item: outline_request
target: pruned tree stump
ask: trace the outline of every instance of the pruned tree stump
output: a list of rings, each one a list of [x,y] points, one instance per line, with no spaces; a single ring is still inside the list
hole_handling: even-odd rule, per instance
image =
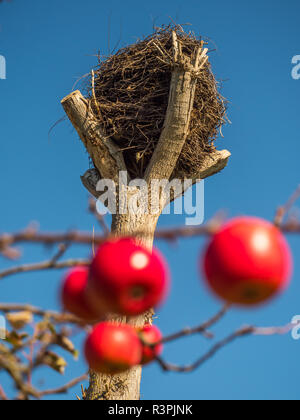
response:
[[[172,56],[156,45],[157,54],[163,65],[171,68],[171,78],[168,104],[160,137],[142,177],[149,187],[152,180],[170,180],[176,177],[183,179],[187,176],[177,168],[177,164],[189,133],[191,117],[194,107],[195,92],[199,78],[207,63],[207,50],[201,41],[190,56],[186,55],[182,42],[177,35],[177,31],[171,31],[172,42]],[[108,137],[101,124],[100,118],[101,108],[99,104],[95,107],[96,94],[88,100],[77,90],[62,100],[62,104],[66,113],[81,139],[94,163],[95,168],[86,172],[82,178],[82,182],[91,194],[98,198],[97,187],[98,180],[107,179],[114,181],[118,188],[119,176],[120,171],[127,172],[129,181],[132,170],[128,170],[128,159],[126,164],[122,150],[113,137]],[[139,400],[140,396],[141,367],[138,366],[124,373],[112,376],[90,372],[90,386],[86,393],[86,400]],[[151,249],[158,219],[167,203],[163,200],[159,200],[160,208],[156,215],[151,214],[150,208],[148,214],[117,213],[113,215],[112,233],[118,236],[127,235],[135,235],[145,245]],[[223,169],[227,164],[230,154],[227,150],[216,151],[213,147],[209,154],[205,155],[201,165],[192,169],[192,184],[217,173]],[[117,320],[139,326],[152,322],[153,311],[135,318],[117,318]],[[125,195],[130,194],[130,189],[124,188],[121,193]]]

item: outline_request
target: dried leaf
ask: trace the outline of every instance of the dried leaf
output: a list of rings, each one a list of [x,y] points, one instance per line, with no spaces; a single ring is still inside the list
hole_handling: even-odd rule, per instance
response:
[[[33,322],[33,316],[31,312],[27,311],[21,311],[23,312],[18,312],[7,314],[6,318],[8,322],[9,322],[13,329],[18,330],[22,329],[23,328],[27,325]]]
[[[25,338],[28,338],[28,334],[24,333],[20,334],[15,331],[11,331],[13,332],[9,332],[7,335],[6,341],[12,345],[13,345],[14,348],[18,349],[22,347],[23,347]]]
[[[51,351],[46,351],[40,359],[39,362],[40,365],[46,365],[61,374],[64,374],[67,363],[64,358]]]
[[[75,347],[71,340],[67,337],[63,335],[57,335],[55,344],[59,346],[68,352],[74,355],[75,349]]]

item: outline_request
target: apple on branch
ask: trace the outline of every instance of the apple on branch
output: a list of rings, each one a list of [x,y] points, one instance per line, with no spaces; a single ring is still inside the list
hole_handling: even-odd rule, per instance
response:
[[[114,324],[110,322],[102,322],[95,327],[88,337],[85,344],[85,356],[90,368],[96,372],[101,373],[114,374],[125,371],[136,365],[140,364],[142,356],[142,344],[134,328],[126,324]]]
[[[204,272],[209,287],[222,299],[230,303],[249,306],[262,303],[273,297],[283,290],[288,286],[292,270],[292,258],[289,246],[285,238],[279,229],[268,221],[253,217],[239,217],[228,222],[213,236],[205,252],[204,259],[201,258],[201,268]]]
[[[156,250],[151,251],[139,244],[133,238],[120,238],[122,239],[109,240],[100,246],[91,264],[89,281],[87,292],[88,299],[93,307],[95,311],[108,311],[128,316],[133,316],[141,314],[152,308],[160,304],[165,298],[169,288],[169,271],[168,266],[163,256]]]

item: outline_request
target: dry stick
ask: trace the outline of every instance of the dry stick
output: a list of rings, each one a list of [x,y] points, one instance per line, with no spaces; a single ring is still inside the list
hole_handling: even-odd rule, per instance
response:
[[[0,364],[1,368],[5,370],[11,377],[13,380],[15,384],[17,389],[27,398],[28,396],[32,396],[33,397],[38,398],[38,391],[36,390],[31,386],[24,383],[22,372],[21,365],[17,365],[13,362],[3,355],[0,354]]]
[[[161,240],[172,240],[195,237],[196,236],[209,236],[217,232],[218,228],[220,227],[221,221],[219,217],[216,217],[207,223],[199,226],[189,226],[191,227],[186,226],[170,228],[162,228],[158,230],[155,234],[155,238]]]
[[[24,243],[31,243],[47,245],[53,245],[64,242],[71,242],[72,244],[91,245],[94,241],[95,245],[100,245],[107,239],[102,235],[97,235],[93,236],[90,232],[82,232],[52,233],[48,232],[42,233],[37,232],[31,233],[24,232],[0,235],[0,248],[3,248],[9,245]],[[209,224],[193,227],[186,226],[175,228],[171,228],[159,229],[155,234],[155,238],[161,240],[171,240],[185,238],[190,238],[204,235],[204,236],[213,234],[216,231],[214,227]],[[289,221],[280,227],[280,228],[283,233],[292,234],[300,234],[300,223],[297,221]],[[140,235],[143,232],[139,232]]]
[[[22,234],[11,235],[9,239],[10,243],[27,242],[49,244],[49,243],[54,244],[64,240],[71,241],[74,243],[89,245],[94,244],[99,245],[109,238],[102,235],[95,235],[88,233],[77,233],[55,234],[46,233],[48,234],[39,234],[37,233],[33,236],[28,237],[28,234]],[[87,259],[71,259],[66,261],[54,264],[52,260],[40,263],[16,266],[0,272],[0,280],[8,276],[20,273],[37,271],[51,269],[63,269],[82,265],[87,267],[91,262]],[[182,238],[190,238],[204,235],[208,236],[212,234],[216,231],[217,227],[216,225],[208,224],[195,227],[182,227],[171,229],[164,229],[158,230],[155,234],[155,238],[161,240],[173,241]],[[281,227],[281,232],[289,234],[300,234],[300,222],[290,221]],[[0,237],[0,244],[3,243],[3,238]],[[4,243],[9,238],[5,235]],[[137,232],[136,235],[140,236],[142,232]]]
[[[82,265],[89,265],[89,260],[70,260],[59,263],[55,262],[66,252],[71,243],[89,244],[99,245],[105,241],[109,236],[109,230],[102,217],[97,214],[95,201],[90,200],[90,210],[95,214],[105,233],[105,236],[87,233],[73,232],[57,234],[45,233],[39,233],[35,231],[26,230],[22,232],[10,235],[6,234],[0,236],[0,248],[4,249],[9,245],[21,242],[26,242],[41,243],[47,245],[62,242],[68,243],[62,246],[55,256],[49,261],[33,264],[17,266],[0,272],[0,279],[15,274],[26,272],[50,269],[62,269]],[[170,229],[160,229],[155,234],[156,239],[172,241],[181,238],[189,238],[197,236],[214,234],[217,230],[220,224],[217,220],[214,219],[205,225],[193,227],[182,227]],[[276,214],[275,224],[279,226],[284,215],[300,196],[300,186],[285,206],[281,207]],[[300,224],[296,221],[289,221],[279,227],[283,233],[300,233]],[[142,232],[137,233],[139,236]]]
[[[241,329],[240,329],[235,332],[223,340],[214,345],[207,353],[194,363],[190,365],[183,366],[179,366],[166,362],[162,358],[158,357],[156,360],[164,371],[170,371],[184,373],[191,372],[195,370],[205,363],[205,362],[211,358],[221,349],[240,337],[243,337],[252,333],[253,333],[253,327],[246,327]]]
[[[16,274],[51,269],[62,269],[82,265],[89,265],[90,261],[81,259],[73,259],[58,263],[57,261],[66,251],[68,246],[75,242],[78,243],[101,245],[109,236],[109,230],[101,216],[97,214],[95,202],[91,199],[90,204],[90,209],[95,215],[102,226],[105,235],[97,235],[85,233],[80,234],[75,232],[63,234],[46,234],[30,231],[26,231],[12,235],[6,235],[0,236],[0,243],[4,248],[6,243],[13,244],[20,242],[32,242],[48,244],[52,244],[60,242],[66,242],[66,244],[61,246],[57,254],[49,261],[39,263],[16,266],[0,272],[0,279]],[[179,237],[190,237],[198,235],[209,235],[216,231],[219,224],[216,220],[214,220],[205,225],[191,228],[184,227],[173,229],[169,229],[158,231],[155,236],[158,239],[173,240]],[[138,236],[143,232],[137,232],[136,235]]]
[[[70,241],[69,243],[61,244],[60,244],[58,248],[59,248],[56,254],[51,258],[52,263],[55,263],[62,258],[67,251],[68,249],[71,245]]]
[[[289,333],[292,329],[297,328],[300,324],[300,322],[296,322],[294,323],[290,323],[285,326],[281,327],[255,327],[253,330],[253,335],[262,336],[282,335]]]
[[[0,384],[0,400],[4,401],[8,401],[8,398],[4,390]]]
[[[93,69],[91,73],[92,75],[92,91],[94,104],[97,110],[98,115],[100,119],[100,120],[104,120],[103,119],[99,106],[96,96],[95,91],[95,74]]]
[[[58,270],[78,266],[87,266],[90,264],[90,260],[84,259],[72,259],[61,262],[53,262],[52,260],[39,263],[31,264],[27,264],[13,267],[9,269],[0,272],[0,280],[4,278],[15,274],[29,272],[41,271],[43,270],[54,269]]]
[[[276,213],[274,223],[276,226],[281,227],[281,225],[285,216],[289,213],[293,206],[300,197],[300,185],[299,185],[295,192],[292,195],[284,206],[279,207]]]
[[[58,323],[69,323],[78,324],[83,326],[84,324],[82,320],[71,314],[65,313],[60,313],[52,311],[44,310],[40,308],[35,307],[31,305],[23,304],[0,304],[0,312],[6,313],[13,312],[29,312],[37,316],[43,317],[47,317],[53,320]]]
[[[67,393],[70,389],[74,387],[80,383],[85,381],[88,380],[88,374],[85,374],[71,381],[63,386],[59,387],[55,389],[51,389],[39,392],[38,396],[40,397],[38,398],[42,398],[46,396],[54,395],[63,394]]]
[[[2,256],[6,258],[11,260],[15,260],[19,258],[20,258],[21,254],[20,251],[14,248],[8,247],[7,247],[3,249],[0,249],[0,256],[2,253]]]
[[[60,323],[72,323],[84,325],[84,323],[78,318],[70,314],[61,314],[53,311],[49,311],[29,305],[23,304],[0,304],[0,312],[6,313],[13,312],[29,312],[37,316],[47,317],[52,319]],[[209,320],[194,328],[188,327],[178,332],[163,338],[160,343],[167,343],[176,340],[185,336],[201,333],[205,334],[209,338],[214,338],[213,334],[207,331],[211,327],[214,325],[224,317],[228,311],[231,306],[227,304],[215,315]],[[158,343],[152,345],[156,346]]]
[[[13,234],[6,234],[0,235],[0,249],[4,248],[11,245],[19,243],[35,243],[47,245],[54,245],[58,243],[69,242],[73,243],[90,245],[92,241],[92,235],[88,232],[64,232],[56,233],[46,232],[40,233],[34,230],[27,230]],[[102,235],[98,239],[99,243],[103,242],[104,239]]]
[[[254,335],[267,336],[278,334],[286,334],[298,324],[289,324],[283,327],[274,327],[260,328],[248,326],[241,328],[213,346],[208,352],[194,363],[186,366],[180,366],[165,362],[160,356],[156,360],[164,371],[185,372],[191,372],[197,369],[216,354],[220,350],[238,338],[243,337],[250,334]],[[17,380],[16,385],[23,393],[25,397],[32,396],[39,399],[45,396],[64,393],[79,383],[89,379],[87,374],[73,380],[64,386],[54,389],[40,392],[35,390],[31,387],[21,384],[20,376],[10,368],[5,367],[11,375],[13,373],[13,378]],[[209,320],[195,328],[187,328],[177,333],[164,338],[160,343],[165,343],[173,341],[188,335],[198,333],[207,332],[207,329],[217,323],[228,311],[230,305],[225,305],[218,313]],[[0,311],[7,312],[11,311],[26,310],[41,316],[47,315],[59,320],[62,315],[55,313],[46,311],[27,305],[19,305],[5,304],[0,306]]]
[[[73,244],[90,245],[94,241],[97,246],[101,244],[107,239],[102,235],[97,235],[93,236],[90,232],[69,232],[65,233],[35,232],[30,232],[24,231],[13,234],[6,234],[0,235],[0,248],[3,248],[9,245],[13,245],[21,243],[33,243],[47,245],[53,245],[64,242],[69,242]],[[183,227],[168,229],[164,229],[158,230],[155,234],[156,239],[163,239],[168,240],[174,238],[174,237],[183,238],[205,235],[209,235],[215,232],[210,224],[194,227]],[[300,224],[299,226],[299,232],[300,230]]]
[[[192,335],[197,334],[203,334],[207,336],[207,338],[213,338],[214,336],[213,334],[207,331],[208,329],[214,325],[223,318],[228,311],[231,305],[227,304],[218,312],[218,313],[209,320],[199,326],[192,328],[189,327],[185,328],[177,333],[164,337],[161,341],[161,343],[167,343],[178,339],[183,337]],[[156,346],[157,344],[153,345]]]
[[[39,328],[36,326],[38,325],[34,325],[32,338],[30,339],[31,343],[29,343],[29,355],[27,356],[26,357],[29,363],[28,368],[28,375],[27,373],[28,379],[28,385],[32,385],[32,380],[34,365],[34,360],[35,348],[35,344],[37,340],[37,335]]]
[[[184,366],[180,366],[166,362],[160,357],[155,358],[159,364],[164,371],[170,371],[184,373],[191,372],[195,370],[201,366],[207,361],[212,358],[215,354],[223,348],[237,339],[251,335],[262,336],[282,335],[286,334],[299,325],[300,323],[296,324],[289,324],[283,327],[269,327],[263,328],[259,327],[247,326],[239,329],[235,332],[231,334],[227,337],[214,345],[210,350],[194,363],[189,365]]]
[[[94,215],[103,231],[105,237],[108,237],[110,234],[110,230],[105,221],[103,215],[100,214],[97,210],[96,203],[94,199],[90,198],[89,203],[89,208],[90,212]]]

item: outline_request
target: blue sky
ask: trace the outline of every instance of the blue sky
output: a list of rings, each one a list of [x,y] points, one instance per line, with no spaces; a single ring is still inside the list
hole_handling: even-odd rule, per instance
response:
[[[0,54],[7,59],[7,80],[0,80],[1,192],[0,231],[16,231],[25,227],[31,221],[38,221],[42,230],[93,229],[94,220],[87,212],[87,194],[81,185],[79,177],[88,167],[88,157],[70,124],[66,121],[58,125],[48,139],[49,128],[64,115],[59,101],[71,91],[75,81],[96,65],[96,54],[99,50],[104,54],[121,38],[120,47],[152,32],[153,20],[157,25],[170,23],[170,17],[180,23],[191,23],[193,31],[211,39],[217,47],[210,57],[217,78],[224,81],[222,92],[230,101],[229,116],[232,123],[223,130],[225,137],[217,141],[217,147],[229,149],[232,153],[229,166],[220,174],[208,180],[205,185],[205,215],[206,221],[222,208],[231,216],[246,214],[272,219],[277,206],[283,204],[299,183],[300,128],[299,123],[300,80],[291,78],[293,56],[300,54],[299,2],[295,0],[233,1],[157,1],[145,2],[112,0],[107,3],[94,0],[44,0],[13,0],[0,5]],[[191,374],[164,374],[154,365],[143,370],[142,399],[299,399],[299,343],[288,337],[250,338],[238,342],[227,348],[201,369]],[[198,274],[197,261],[204,245],[204,239],[181,240],[177,246],[157,243],[169,260],[174,281],[169,301],[158,313],[157,324],[166,334],[188,325],[195,325],[213,314],[221,305],[208,292]],[[294,315],[300,314],[300,285],[299,281],[300,237],[289,236],[295,260],[295,271],[291,287],[282,297],[257,310],[233,310],[216,329],[219,339],[242,324],[279,325],[289,322]],[[1,302],[26,302],[52,309],[58,308],[57,293],[62,273],[51,272],[21,275],[5,279],[0,285]],[[165,350],[165,357],[173,362],[190,363],[208,347],[203,338],[195,337],[168,345]],[[78,363],[71,361],[64,378],[47,370],[38,371],[36,380],[46,379],[47,387],[53,387],[83,373],[86,368],[81,357]],[[32,262],[48,258],[51,251],[28,245],[23,261]],[[163,216],[161,226],[183,224],[184,216]],[[75,247],[68,254],[75,257],[84,257],[90,253],[88,248]],[[10,391],[10,382],[0,374],[0,383]],[[73,399],[79,387],[61,398]],[[1,259],[1,268],[7,267],[8,263]]]

